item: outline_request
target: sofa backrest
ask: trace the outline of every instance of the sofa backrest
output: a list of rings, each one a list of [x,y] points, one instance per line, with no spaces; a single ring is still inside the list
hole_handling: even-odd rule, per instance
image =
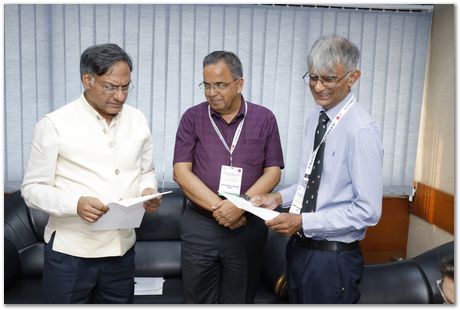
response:
[[[180,229],[180,221],[185,205],[185,197],[180,189],[159,189],[160,193],[169,190],[173,190],[173,192],[162,197],[162,201],[159,210],[153,213],[146,212],[144,216],[140,227],[136,231],[137,240],[135,248],[136,254],[135,260],[136,270],[136,276],[147,277],[179,277],[181,273],[180,250],[181,252]]]
[[[431,299],[431,293],[427,279],[417,263],[409,260],[403,260],[403,261],[372,265],[366,265],[362,279],[359,285],[361,296],[359,303],[362,304],[417,304],[430,303]]]
[[[181,275],[180,260],[180,219],[184,209],[185,199],[180,189],[172,189],[173,193],[164,196],[158,212],[152,213],[146,212],[140,227],[136,231],[137,239],[136,248],[136,276],[177,276]],[[43,267],[44,229],[48,220],[48,214],[39,210],[28,208],[21,196],[20,190],[5,196],[4,201],[4,227],[5,237],[18,251],[22,267],[22,274],[26,277],[41,277]],[[170,189],[159,189],[160,193]]]
[[[44,231],[48,221],[48,214],[42,211],[36,209],[30,208],[28,208],[29,216],[32,228],[36,236],[37,240],[41,241],[39,242],[44,242]]]
[[[280,299],[286,302],[288,301],[287,290],[285,253],[287,244],[289,237],[284,236],[269,229],[267,241],[265,247],[264,260],[261,277],[264,281],[275,293]],[[278,255],[273,255],[274,253],[278,253]]]
[[[161,192],[172,190],[173,192],[162,197],[162,201],[158,210],[153,213],[147,212],[145,213],[140,227],[136,229],[137,241],[148,241],[159,240],[163,241],[168,240],[180,240],[180,221],[183,211],[184,211],[185,199],[180,189],[158,189]]]
[[[44,243],[44,230],[48,220],[48,214],[42,211],[32,208],[28,208],[21,196],[20,190],[4,196],[4,227],[5,237],[13,243],[19,250],[39,241]],[[161,192],[171,190],[174,192],[164,196],[160,208],[157,212],[153,213],[146,212],[140,228],[136,229],[137,240],[180,240],[180,218],[184,210],[185,198],[180,189],[159,189]]]

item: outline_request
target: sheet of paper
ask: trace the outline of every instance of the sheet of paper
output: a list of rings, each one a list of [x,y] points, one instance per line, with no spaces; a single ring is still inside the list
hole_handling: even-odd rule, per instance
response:
[[[172,192],[172,191],[165,192],[123,200],[116,202],[111,202],[107,204],[109,210],[91,226],[93,231],[106,230],[119,229],[136,228],[140,226],[145,210],[143,206],[144,202]]]
[[[219,194],[224,196],[236,206],[239,208],[243,209],[265,220],[270,220],[274,218],[279,215],[279,212],[272,210],[254,206],[248,201],[235,195],[226,193],[219,192]]]
[[[164,278],[160,277],[135,277],[135,288],[134,295],[162,295],[163,289]]]

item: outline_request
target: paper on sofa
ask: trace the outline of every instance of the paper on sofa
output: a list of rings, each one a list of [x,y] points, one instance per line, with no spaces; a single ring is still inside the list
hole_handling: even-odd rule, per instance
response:
[[[162,295],[163,293],[163,285],[164,281],[165,281],[163,277],[135,277],[135,284],[134,289],[135,287],[134,295]]]

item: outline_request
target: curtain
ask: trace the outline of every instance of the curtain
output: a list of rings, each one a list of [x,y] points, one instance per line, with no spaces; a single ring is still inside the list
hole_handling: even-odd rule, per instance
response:
[[[19,189],[27,164],[35,123],[47,113],[77,98],[82,91],[79,73],[79,58],[82,51],[90,45],[111,42],[116,43],[126,50],[133,60],[134,66],[132,77],[135,87],[128,97],[127,103],[143,111],[151,127],[154,143],[154,159],[160,186],[177,186],[172,179],[172,163],[175,135],[182,113],[188,108],[205,100],[204,94],[197,86],[202,80],[202,59],[213,50],[226,50],[235,52],[242,61],[245,80],[243,94],[247,100],[266,106],[275,113],[279,126],[286,167],[283,171],[280,188],[296,182],[299,173],[302,150],[301,144],[305,117],[315,103],[301,77],[307,70],[306,60],[309,49],[320,35],[335,34],[347,37],[357,45],[362,53],[360,64],[362,75],[354,90],[358,100],[379,123],[383,129],[384,155],[384,194],[410,194],[413,180],[432,12],[395,11],[360,9],[273,6],[241,4],[208,5],[152,4],[6,4],[4,8],[4,172],[5,190]]]

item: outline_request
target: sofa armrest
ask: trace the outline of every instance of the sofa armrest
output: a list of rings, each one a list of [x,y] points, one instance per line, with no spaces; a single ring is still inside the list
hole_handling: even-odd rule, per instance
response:
[[[409,260],[416,262],[424,273],[429,283],[431,289],[432,297],[432,303],[443,303],[443,299],[436,284],[436,280],[441,279],[440,267],[442,258],[448,255],[454,255],[454,241],[451,241],[426,251],[423,253]]]
[[[285,260],[286,245],[289,239],[289,238],[276,233],[272,231],[269,231],[269,235],[266,243],[264,257],[264,263],[262,271],[262,278],[269,288],[275,293],[277,297],[284,301],[287,301],[286,263]]]
[[[21,270],[21,265],[19,255],[14,245],[11,241],[4,237],[4,289],[6,290],[14,284],[21,276],[22,271]]]
[[[4,200],[4,237],[6,238],[19,250],[37,242],[37,238],[30,222],[29,213],[28,215],[29,210],[21,196],[20,190],[11,194],[5,195]]]

